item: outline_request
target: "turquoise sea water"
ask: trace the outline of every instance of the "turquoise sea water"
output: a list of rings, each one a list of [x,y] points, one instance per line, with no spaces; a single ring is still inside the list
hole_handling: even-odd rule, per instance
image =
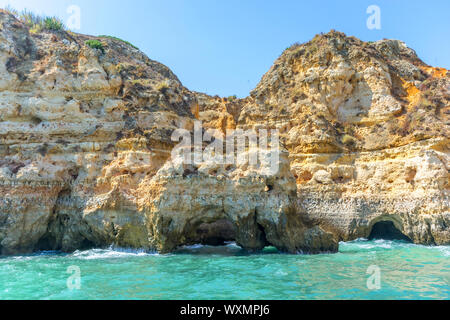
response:
[[[271,247],[258,254],[248,254],[232,243],[223,247],[194,246],[185,248],[174,254],[162,255],[111,249],[107,250],[100,249],[64,254],[45,252],[28,256],[0,257],[0,299],[450,299],[450,246],[429,247],[385,240],[366,241],[362,239],[347,243],[341,243],[339,254],[297,255],[281,254]],[[370,265],[377,265],[380,271],[380,289],[368,290],[367,279],[372,276],[366,272]],[[71,265],[80,269],[80,289],[68,289],[67,280],[73,274],[66,272]]]

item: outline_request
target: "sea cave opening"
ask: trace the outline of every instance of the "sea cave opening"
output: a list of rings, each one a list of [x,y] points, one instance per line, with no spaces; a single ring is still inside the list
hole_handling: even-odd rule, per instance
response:
[[[229,221],[225,219],[221,219],[210,223],[204,223],[200,224],[196,230],[196,235],[192,242],[205,245],[214,246],[222,246],[229,242],[235,241],[236,234],[236,230],[234,224]]]
[[[213,221],[203,222],[195,227],[185,243],[184,246],[193,246],[202,245],[210,248],[205,250],[208,252],[219,252],[230,249],[232,251],[238,248],[247,252],[260,252],[264,250],[272,252],[278,250],[268,242],[264,228],[255,221],[256,224],[252,226],[250,221],[250,229],[249,233],[244,235],[244,239],[238,237],[237,232],[237,225],[233,222],[225,218]]]
[[[380,239],[387,240],[398,240],[412,243],[412,240],[401,232],[394,224],[392,221],[381,221],[374,224],[371,230],[370,234],[368,238],[370,240]]]

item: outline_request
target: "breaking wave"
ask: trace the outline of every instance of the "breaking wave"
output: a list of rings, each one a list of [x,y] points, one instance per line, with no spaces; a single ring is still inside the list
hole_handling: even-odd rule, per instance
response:
[[[112,248],[107,249],[94,249],[83,251],[76,251],[67,257],[72,257],[74,258],[87,260],[102,259],[121,258],[134,257],[156,255],[160,254],[153,252],[149,252],[145,250],[141,250],[118,248]]]

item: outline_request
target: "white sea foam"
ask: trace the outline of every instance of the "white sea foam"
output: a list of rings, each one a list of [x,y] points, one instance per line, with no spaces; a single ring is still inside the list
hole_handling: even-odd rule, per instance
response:
[[[200,244],[193,244],[195,245],[190,245],[184,246],[180,249],[194,250],[197,249],[201,249],[207,247],[208,247],[208,246]]]
[[[364,249],[375,249],[380,248],[385,249],[408,248],[420,248],[424,249],[437,250],[441,252],[445,256],[450,256],[450,246],[430,246],[411,243],[401,241],[385,240],[381,239],[375,240],[369,240],[362,238],[360,238],[353,241],[347,242],[340,242],[340,249],[349,249],[353,248]]]
[[[240,249],[242,248],[235,243],[237,242],[231,241],[229,242],[225,242],[226,247]]]
[[[100,259],[117,258],[136,257],[140,256],[159,255],[156,253],[150,253],[143,250],[126,249],[120,248],[110,248],[108,249],[94,249],[83,251],[76,251],[70,256],[80,259],[89,260]]]
[[[379,248],[388,249],[392,249],[396,247],[408,246],[412,244],[404,242],[388,240],[378,239],[380,240],[369,240],[362,238],[360,238],[350,242],[341,242],[340,245],[343,248],[347,248],[356,247],[362,249],[374,249]]]
[[[275,274],[277,275],[284,276],[288,275],[288,273],[284,271],[280,270],[278,270]]]
[[[434,248],[440,251],[443,255],[448,257],[449,255],[450,257],[450,246],[438,246],[434,247]]]
[[[220,246],[216,246],[206,245],[201,244],[187,245],[180,247],[180,250],[189,250],[208,249],[215,249],[219,250],[224,248],[237,249],[242,249],[233,241],[228,241],[230,242],[225,242],[224,245]]]

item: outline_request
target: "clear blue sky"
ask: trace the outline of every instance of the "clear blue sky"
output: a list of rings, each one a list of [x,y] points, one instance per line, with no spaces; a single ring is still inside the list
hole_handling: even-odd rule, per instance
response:
[[[318,33],[335,29],[368,41],[388,38],[404,40],[428,64],[450,69],[450,0],[342,0],[338,1],[300,0],[127,0],[0,0],[0,6],[10,5],[20,10],[26,8],[38,13],[58,16],[64,20],[70,18],[67,9],[72,4],[81,8],[81,29],[73,31],[94,35],[106,34],[120,37],[136,45],[151,58],[167,65],[189,89],[224,96],[235,95],[245,97],[256,85],[282,51],[295,42],[306,42]],[[369,16],[366,12],[367,7],[373,4],[381,8],[381,30],[369,30],[366,26],[366,21]]]

